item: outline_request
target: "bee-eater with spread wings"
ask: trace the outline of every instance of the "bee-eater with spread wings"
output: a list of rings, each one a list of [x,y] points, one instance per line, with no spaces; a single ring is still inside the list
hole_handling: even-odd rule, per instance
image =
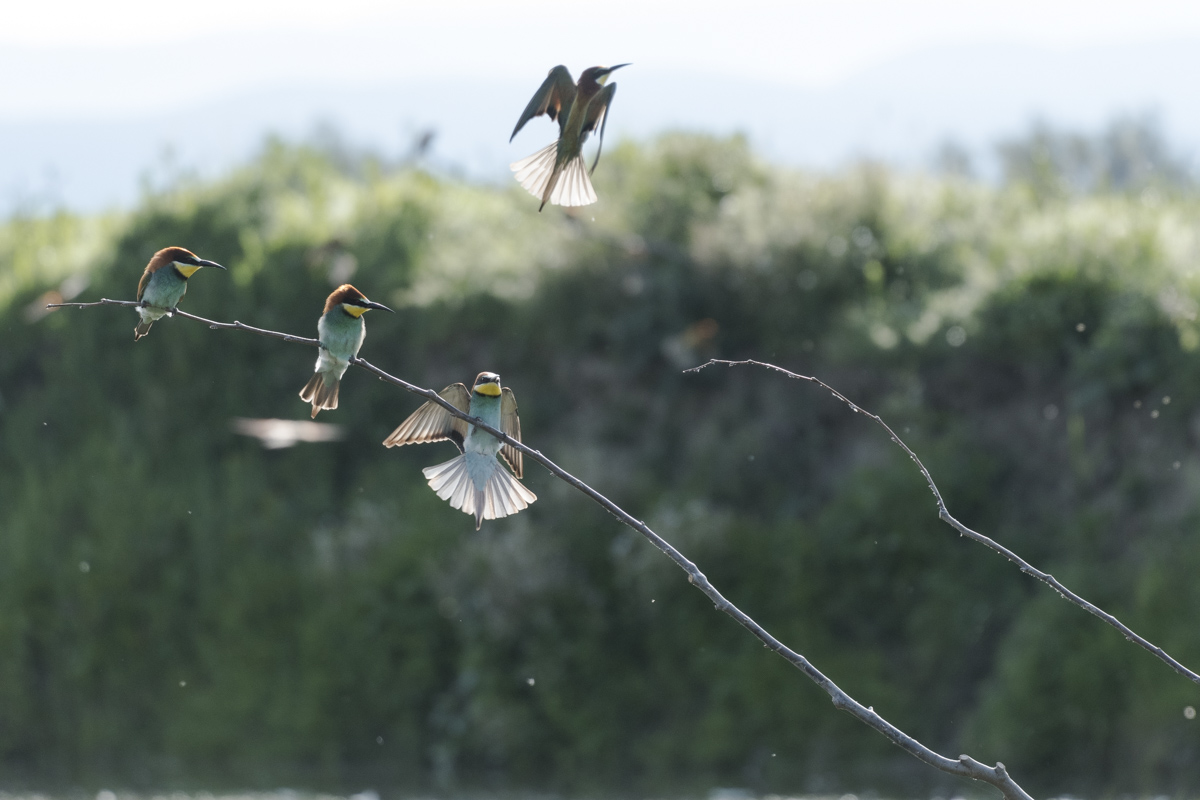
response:
[[[431,488],[454,508],[475,516],[477,531],[484,519],[496,519],[517,513],[536,500],[536,495],[518,480],[524,474],[521,451],[449,413],[439,404],[429,400],[407,418],[384,442],[386,447],[450,440],[458,447],[461,455],[441,464],[425,468],[423,472]],[[483,371],[477,377],[472,390],[461,383],[452,384],[439,393],[441,397],[463,412],[480,419],[521,442],[520,425],[515,397],[510,387],[501,387],[499,375]],[[513,470],[511,474],[500,464],[497,455]]]
[[[576,84],[566,66],[557,66],[552,69],[525,109],[514,129],[510,141],[530,119],[543,114],[559,123],[560,133],[558,140],[528,157],[510,165],[519,183],[542,202],[539,211],[549,202],[556,205],[571,206],[587,205],[598,201],[589,177],[598,162],[600,153],[598,149],[590,171],[586,167],[582,154],[582,147],[589,134],[599,128],[599,149],[602,145],[609,107],[615,94],[616,84],[605,84],[611,72],[629,64],[620,64],[613,67],[592,67],[585,70]]]

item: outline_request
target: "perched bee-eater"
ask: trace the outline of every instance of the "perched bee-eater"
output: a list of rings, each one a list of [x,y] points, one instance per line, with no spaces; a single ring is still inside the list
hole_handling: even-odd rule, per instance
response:
[[[314,374],[300,392],[301,399],[312,404],[311,418],[315,418],[321,409],[337,409],[340,380],[348,369],[351,359],[356,356],[365,338],[365,324],[362,316],[369,309],[393,311],[381,304],[370,301],[352,285],[344,284],[332,292],[326,300],[323,313],[318,322],[318,337],[321,344]]]
[[[386,447],[450,440],[459,448],[460,455],[449,461],[422,470],[431,488],[454,508],[475,516],[477,531],[484,519],[495,519],[517,513],[536,500],[536,496],[518,480],[523,474],[522,453],[510,445],[503,445],[499,439],[454,416],[433,401],[428,401],[403,422],[384,442]],[[501,388],[499,375],[482,371],[470,391],[461,383],[452,384],[438,394],[459,410],[484,421],[518,441],[521,437],[517,405],[511,388]],[[512,474],[500,464],[497,455],[511,467]]]
[[[201,267],[226,268],[215,262],[201,259],[185,248],[179,247],[167,247],[156,252],[145,269],[139,283],[137,297],[140,305],[136,307],[141,320],[135,328],[135,341],[146,335],[154,322],[165,315],[174,313],[180,300],[186,292],[188,279]]]
[[[566,206],[586,205],[598,201],[589,177],[598,163],[608,112],[617,84],[605,84],[611,72],[629,64],[621,64],[613,67],[592,67],[585,70],[576,85],[566,66],[555,66],[525,109],[514,129],[510,142],[529,119],[544,114],[559,122],[560,134],[558,140],[528,157],[510,165],[519,183],[542,202],[539,211],[548,203]],[[582,148],[587,136],[599,126],[599,146],[590,171],[586,168],[582,155]]]

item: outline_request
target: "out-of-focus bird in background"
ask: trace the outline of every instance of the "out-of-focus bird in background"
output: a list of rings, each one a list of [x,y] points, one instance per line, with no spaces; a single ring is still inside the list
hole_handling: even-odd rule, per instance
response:
[[[267,418],[234,418],[231,422],[232,431],[241,435],[258,439],[266,449],[272,450],[289,448],[301,442],[314,443],[336,442],[344,438],[344,429],[338,425],[308,421]]]
[[[141,305],[136,307],[141,320],[135,328],[135,341],[146,335],[155,321],[168,314],[173,314],[187,289],[187,280],[201,267],[226,268],[215,262],[201,259],[187,249],[180,247],[167,247],[156,252],[147,265],[139,282],[137,298]]]
[[[313,376],[300,392],[301,399],[312,404],[311,418],[315,418],[320,410],[337,409],[340,381],[365,340],[365,323],[361,316],[369,309],[393,311],[381,304],[370,301],[358,290],[350,284],[342,284],[327,297],[322,316],[318,319],[318,337],[321,345]]]
[[[450,440],[459,448],[460,455],[449,461],[422,470],[431,488],[454,508],[475,516],[477,531],[484,519],[496,519],[517,513],[536,500],[536,495],[517,480],[523,476],[522,453],[512,446],[452,415],[439,404],[429,400],[407,418],[383,443],[387,447]],[[498,374],[481,371],[470,391],[461,383],[452,384],[441,391],[440,396],[456,408],[489,424],[517,441],[521,440],[517,405],[511,388],[502,388]],[[511,474],[499,462],[497,455],[513,470]]]
[[[510,142],[530,119],[543,114],[559,122],[560,132],[558,140],[530,156],[510,165],[519,183],[533,195],[541,200],[539,211],[549,202],[556,205],[578,206],[598,201],[589,177],[598,162],[610,105],[617,85],[605,83],[612,72],[629,64],[620,64],[612,67],[592,67],[585,70],[576,84],[567,68],[561,65],[552,69],[523,112],[510,137]],[[587,136],[599,126],[599,146],[590,171],[586,167],[582,154],[582,148]]]

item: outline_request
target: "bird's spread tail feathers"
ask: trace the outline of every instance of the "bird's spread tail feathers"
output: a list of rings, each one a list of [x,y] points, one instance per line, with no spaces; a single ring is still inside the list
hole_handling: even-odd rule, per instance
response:
[[[554,142],[523,160],[512,163],[510,167],[519,183],[534,196],[542,200],[542,207],[547,203],[565,206],[580,206],[595,203],[598,199],[594,191],[582,155],[572,159],[560,169],[556,169],[558,143]]]
[[[544,200],[544,196],[552,178],[557,177],[554,169],[557,157],[557,142],[554,142],[529,156],[511,164],[510,168],[515,174],[516,180],[528,191],[534,196]]]
[[[593,189],[588,171],[582,155],[571,160],[563,169],[561,176],[550,197],[551,204],[567,206],[580,206],[595,203],[598,198]]]
[[[332,410],[338,408],[339,379],[333,373],[316,372],[300,392],[301,399],[312,404],[311,418],[315,418],[320,410]]]
[[[483,490],[477,489],[469,474],[466,453],[439,465],[424,468],[423,472],[429,484],[440,498],[448,501],[453,508],[475,516],[477,531],[484,519],[498,519],[518,512],[536,500],[536,495],[527,488],[494,458],[490,459],[494,468],[488,477]]]

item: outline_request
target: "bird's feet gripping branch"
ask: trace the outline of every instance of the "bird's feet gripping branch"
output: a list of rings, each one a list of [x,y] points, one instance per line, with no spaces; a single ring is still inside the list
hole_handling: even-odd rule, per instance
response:
[[[530,119],[543,114],[559,124],[560,134],[558,140],[527,157],[510,165],[519,183],[534,196],[541,200],[540,212],[546,203],[565,206],[580,206],[594,203],[598,200],[589,178],[598,162],[610,105],[615,94],[616,84],[606,82],[612,72],[629,64],[620,64],[612,67],[592,67],[585,70],[576,84],[565,66],[556,66],[550,72],[523,112],[510,137],[510,142]],[[599,127],[599,145],[592,166],[588,171],[582,155],[582,148],[587,136]]]

